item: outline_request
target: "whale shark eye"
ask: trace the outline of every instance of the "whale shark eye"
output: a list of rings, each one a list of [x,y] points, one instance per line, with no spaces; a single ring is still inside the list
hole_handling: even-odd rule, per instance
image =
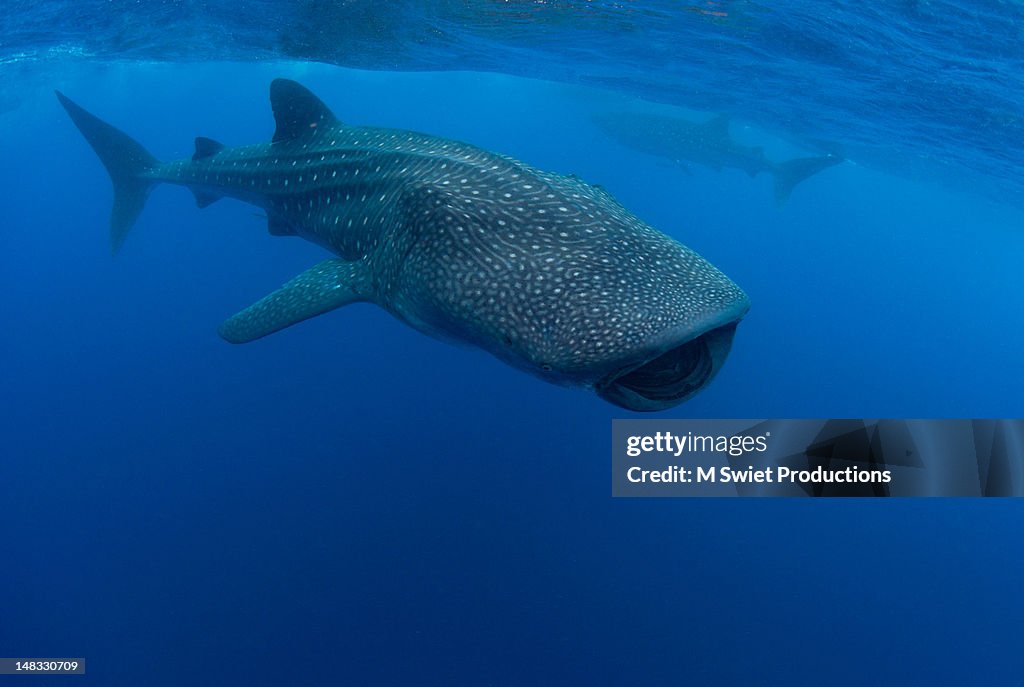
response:
[[[552,366],[550,364],[544,363],[541,366],[542,370],[546,371],[550,371],[552,370]]]

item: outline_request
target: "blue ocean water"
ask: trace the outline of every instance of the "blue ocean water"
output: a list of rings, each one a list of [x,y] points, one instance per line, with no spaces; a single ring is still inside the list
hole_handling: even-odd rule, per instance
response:
[[[1022,684],[1017,632],[1024,612],[1021,506],[1013,501],[779,501],[613,500],[610,496],[610,419],[630,415],[584,392],[546,385],[487,356],[427,339],[368,305],[351,306],[246,346],[228,346],[215,335],[218,322],[325,256],[309,243],[267,235],[265,219],[249,206],[225,200],[199,212],[187,190],[157,188],[123,251],[112,260],[106,238],[111,183],[52,95],[56,87],[137,138],[163,160],[190,156],[196,134],[238,145],[268,139],[273,130],[266,88],[274,76],[298,78],[348,122],[420,130],[469,142],[604,186],[640,217],[700,252],[746,289],[753,303],[723,371],[704,392],[664,417],[1019,417],[1024,288],[1021,189],[1021,9],[1017,3],[911,2],[871,8],[851,4],[659,3],[253,3],[246,13],[221,3],[14,3],[0,40],[3,212],[0,288],[4,291],[0,411],[0,655],[87,657],[86,678],[26,678],[40,684],[153,685],[208,684]],[[678,165],[622,147],[590,123],[593,114],[625,107],[691,116],[728,112],[737,138],[764,146],[774,160],[840,145],[849,160],[804,182],[780,209],[766,178]]]

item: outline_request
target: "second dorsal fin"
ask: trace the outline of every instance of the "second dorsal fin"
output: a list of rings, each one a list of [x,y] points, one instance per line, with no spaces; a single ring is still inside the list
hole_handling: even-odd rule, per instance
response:
[[[225,148],[223,144],[210,138],[202,137],[195,138],[195,151],[192,160],[195,161],[211,157]]]
[[[270,92],[271,103],[276,123],[276,128],[272,141],[276,143],[283,141],[291,141],[314,135],[317,131],[337,125],[338,120],[326,105],[308,89],[294,81],[278,78],[271,83]]]

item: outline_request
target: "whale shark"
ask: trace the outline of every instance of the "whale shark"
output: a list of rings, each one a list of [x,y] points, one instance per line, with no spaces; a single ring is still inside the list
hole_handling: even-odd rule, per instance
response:
[[[190,188],[200,209],[226,196],[252,204],[264,210],[273,236],[296,236],[320,245],[333,254],[223,322],[218,333],[230,343],[246,343],[352,303],[370,301],[426,335],[483,349],[508,363],[553,383],[591,389],[607,401],[633,411],[654,411],[672,407],[702,390],[721,368],[750,301],[737,285],[697,253],[639,220],[603,189],[574,177],[541,171],[519,161],[460,142],[415,132],[344,124],[317,96],[293,80],[275,79],[269,92],[276,127],[271,141],[231,148],[207,137],[196,138],[192,158],[161,163],[125,133],[94,116],[58,91],[57,98],[103,163],[114,184],[109,234],[114,253],[121,247],[156,183],[170,183]]]
[[[674,117],[651,113],[606,113],[595,114],[592,119],[602,131],[621,144],[644,153],[672,160],[678,163],[692,162],[717,171],[727,168],[738,169],[753,177],[765,172],[774,178],[774,193],[777,203],[784,204],[798,184],[824,169],[843,162],[843,158],[835,153],[819,156],[799,158],[779,163],[768,161],[762,148],[738,144],[729,133],[730,118],[724,114],[706,122],[697,123]]]

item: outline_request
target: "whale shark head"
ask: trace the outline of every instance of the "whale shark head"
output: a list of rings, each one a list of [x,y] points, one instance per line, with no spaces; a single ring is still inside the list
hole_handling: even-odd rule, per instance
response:
[[[530,372],[554,383],[590,387],[604,400],[629,410],[647,412],[664,410],[682,403],[706,387],[722,367],[731,349],[737,326],[749,308],[749,301],[744,293],[722,274],[720,288],[690,291],[682,318],[670,318],[660,308],[637,306],[631,298],[622,300],[619,317],[611,313],[570,326],[561,338],[549,339],[548,350],[558,347],[563,351],[575,350],[577,357],[568,360],[524,350],[506,350],[502,357],[508,359],[508,354],[522,355]],[[579,333],[585,331],[590,350],[608,350],[607,355],[589,355],[579,358]],[[524,368],[523,360],[511,361]],[[688,313],[700,313],[695,317],[688,317]],[[675,321],[665,327],[661,323]]]
[[[625,259],[615,260],[602,258],[585,270],[554,272],[556,282],[575,286],[573,291],[558,298],[537,298],[523,311],[526,317],[508,318],[510,325],[492,345],[481,344],[502,359],[555,384],[588,387],[605,400],[628,410],[647,412],[664,410],[682,403],[707,386],[722,367],[730,351],[737,326],[750,308],[749,298],[735,283],[694,251],[669,239],[648,243]]]
[[[474,197],[471,176],[459,174],[455,191],[426,189],[422,203],[410,205],[411,235],[420,237],[412,250],[389,244],[396,275],[389,280],[387,308],[423,332],[476,345],[512,365],[552,383],[591,389],[610,403],[635,411],[656,411],[675,406],[704,388],[720,369],[729,352],[735,328],[750,306],[741,288],[698,253],[643,222],[617,202],[605,189],[578,180],[519,167],[503,172],[499,166],[485,191],[495,200],[484,203]]]

